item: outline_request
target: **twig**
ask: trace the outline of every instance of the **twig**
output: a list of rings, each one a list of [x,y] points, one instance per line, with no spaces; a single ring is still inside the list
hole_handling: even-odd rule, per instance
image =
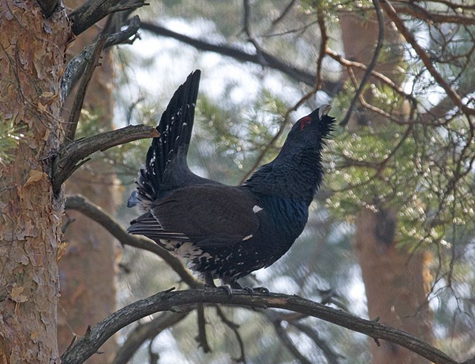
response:
[[[374,70],[371,71],[371,75],[380,81],[384,83],[393,89],[393,90],[413,103],[418,103],[414,96],[405,92],[402,88],[397,85],[389,78],[383,74]],[[367,66],[362,63],[346,59],[336,52],[326,47],[325,51],[326,55],[327,55],[342,65],[342,66],[356,68],[360,69],[367,72]]]
[[[94,45],[90,58],[85,58],[86,64],[85,69],[78,88],[67,124],[65,128],[65,143],[69,143],[73,141],[75,136],[76,131],[86,93],[87,87],[91,79],[95,69],[99,62],[100,56],[104,46],[107,36],[102,35]]]
[[[136,352],[142,345],[142,344],[148,340],[152,340],[161,333],[161,332],[183,320],[192,311],[184,311],[180,313],[166,312],[146,323],[139,325],[129,333],[125,341],[116,354],[112,364],[127,364]]]
[[[362,93],[371,73],[376,65],[379,54],[383,44],[384,36],[384,23],[383,16],[380,5],[379,0],[373,0],[374,8],[375,8],[378,20],[378,38],[376,47],[374,52],[373,57],[369,65],[366,70],[358,89],[355,95],[352,99],[350,106],[344,118],[340,123],[340,125],[345,126],[347,125],[354,109],[357,101],[359,100],[359,97]]]
[[[116,130],[103,133],[90,137],[77,140],[62,147],[54,157],[52,173],[51,177],[53,185],[53,190],[55,194],[59,193],[61,186],[74,171],[78,168],[95,152],[100,151],[104,151],[112,147],[141,139],[159,137],[158,131],[154,127],[141,125],[136,126],[129,126]]]
[[[326,359],[329,364],[340,364],[338,359],[339,355],[334,353],[328,344],[322,339],[320,337],[317,331],[310,327],[299,322],[286,320],[290,324],[305,334],[314,341],[314,342],[320,349],[324,355]]]
[[[216,306],[216,310],[218,315],[221,319],[223,323],[229,327],[234,333],[239,345],[240,349],[240,357],[236,358],[231,358],[236,362],[241,362],[245,364],[247,363],[245,355],[244,342],[238,330],[239,327],[240,326],[227,318],[222,310],[219,306]]]
[[[99,207],[80,195],[69,195],[66,199],[65,208],[78,211],[98,223],[111,233],[121,244],[149,251],[157,255],[165,261],[180,277],[185,283],[194,288],[201,287],[202,283],[196,280],[191,274],[183,265],[179,259],[173,256],[167,251],[148,239],[128,234],[122,226],[111,216]]]
[[[260,62],[264,68],[267,64],[264,55],[265,52],[259,44],[255,38],[251,30],[251,6],[249,0],[243,0],[243,29],[248,38],[248,41],[253,44],[253,45],[256,50],[256,55],[260,58]]]
[[[447,95],[457,107],[461,109],[466,115],[475,115],[475,109],[471,108],[464,104],[462,100],[453,87],[449,85],[442,75],[437,71],[433,63],[427,54],[417,42],[413,34],[411,34],[405,26],[402,20],[398,16],[393,6],[388,1],[384,1],[382,4],[389,18],[392,20],[396,27],[406,40],[412,47],[426,67],[428,71],[439,85],[444,89]]]
[[[273,319],[275,320],[272,321],[276,332],[278,336],[281,341],[292,355],[301,363],[304,364],[312,364],[312,362],[304,356],[294,344],[287,334],[287,332],[283,329],[282,325],[282,321]]]
[[[261,152],[256,159],[254,163],[251,167],[241,179],[240,184],[244,183],[249,177],[257,168],[259,166],[266,155],[271,148],[273,148],[275,144],[281,136],[285,130],[285,128],[288,124],[290,120],[290,113],[297,110],[301,105],[317,92],[317,88],[315,87],[300,99],[294,106],[287,110],[283,120],[279,126],[279,129],[272,139],[270,140]]]
[[[318,7],[317,14],[317,19],[319,26],[321,38],[320,41],[320,46],[319,55],[317,61],[317,68],[315,92],[322,88],[322,71],[323,58],[325,57],[328,40],[329,39],[326,30],[324,15],[322,10]]]
[[[313,84],[314,88],[305,95],[290,109],[286,113],[278,131],[261,152],[252,166],[242,178],[240,184],[244,183],[260,164],[270,149],[272,148],[283,133],[289,121],[289,117],[291,112],[296,110],[319,90],[323,88],[324,81],[323,81],[321,76],[323,59],[325,55],[325,50],[327,47],[328,37],[326,31],[323,14],[320,10],[318,13],[318,20],[321,36],[320,52],[317,61],[317,72]]]
[[[431,12],[412,2],[396,3],[395,8],[398,12],[409,15],[415,18],[422,20],[426,22],[435,23],[452,23],[468,25],[475,25],[475,20],[474,16],[468,17],[462,15],[454,14],[447,14],[441,13]]]
[[[95,48],[96,44],[94,43],[86,47],[67,64],[66,68],[61,80],[61,94],[60,99],[64,102],[75,84],[84,71],[88,59],[91,59],[91,55]],[[124,30],[113,34],[108,35],[103,48],[105,49],[114,45],[126,43],[132,43],[134,39],[130,40],[131,37],[136,34],[140,26],[140,20],[138,16],[134,16],[129,22],[129,26]]]
[[[80,339],[68,350],[61,356],[62,364],[80,364],[96,352],[99,347],[109,338],[123,327],[144,317],[162,311],[168,311],[174,308],[186,308],[200,303],[217,304],[223,304],[235,306],[263,308],[278,308],[298,312],[321,319],[377,339],[382,339],[404,347],[437,364],[459,364],[444,353],[410,334],[382,324],[353,316],[347,313],[300,297],[274,293],[263,295],[256,294],[252,295],[243,290],[234,290],[232,296],[220,288],[205,288],[172,292],[162,292],[135,302],[115,312],[91,328],[89,335]]]
[[[314,87],[315,76],[307,71],[299,69],[285,63],[274,56],[262,50],[260,55],[256,54],[251,54],[240,49],[223,44],[214,44],[201,40],[189,37],[185,35],[174,32],[158,25],[143,22],[141,28],[155,34],[175,39],[201,50],[214,52],[223,55],[228,56],[240,62],[249,62],[274,69],[278,70],[297,81],[301,82]],[[336,94],[341,85],[339,82],[332,82],[324,79],[323,84],[323,90],[331,96]],[[266,61],[263,64],[262,60]]]
[[[196,338],[197,343],[198,341],[199,346],[203,348],[204,353],[208,353],[212,351],[210,347],[207,339],[206,330],[206,321],[204,313],[204,306],[203,304],[199,304],[197,308],[197,319],[198,331],[198,335]]]
[[[272,22],[270,30],[271,29],[272,29],[281,21],[285,18],[285,17],[290,11],[295,4],[296,2],[296,0],[291,0],[288,4],[284,9],[280,15]]]

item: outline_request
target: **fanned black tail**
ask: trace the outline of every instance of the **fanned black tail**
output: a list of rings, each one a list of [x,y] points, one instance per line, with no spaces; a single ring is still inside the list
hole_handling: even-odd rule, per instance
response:
[[[129,198],[128,207],[132,207],[138,204],[144,211],[148,211],[153,201],[168,190],[188,184],[192,180],[201,178],[191,173],[187,165],[186,158],[193,126],[195,108],[198,92],[201,72],[197,70],[188,76],[187,80],[175,92],[162,116],[157,129],[161,136],[153,139],[152,144],[148,151],[145,164],[140,170],[136,181],[137,189]]]

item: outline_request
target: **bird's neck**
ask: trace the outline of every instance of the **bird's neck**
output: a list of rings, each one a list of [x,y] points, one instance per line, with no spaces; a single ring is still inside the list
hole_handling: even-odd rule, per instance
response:
[[[275,160],[263,166],[250,177],[245,183],[243,187],[247,188],[254,192],[268,196],[273,196],[281,198],[290,199],[310,205],[316,191],[321,183],[323,175],[323,170],[320,150],[313,148],[304,148],[294,149],[288,150],[282,149]]]

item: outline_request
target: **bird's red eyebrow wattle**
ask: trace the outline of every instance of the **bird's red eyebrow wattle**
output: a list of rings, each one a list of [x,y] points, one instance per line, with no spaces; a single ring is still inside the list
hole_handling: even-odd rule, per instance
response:
[[[307,116],[308,117],[302,117],[304,118],[300,119],[300,130],[302,130],[311,123],[311,118]]]

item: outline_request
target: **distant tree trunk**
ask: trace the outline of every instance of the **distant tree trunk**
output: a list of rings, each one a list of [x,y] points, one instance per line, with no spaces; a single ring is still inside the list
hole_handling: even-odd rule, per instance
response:
[[[96,323],[112,313],[116,308],[116,260],[115,241],[105,229],[81,214],[74,211],[68,211],[68,218],[75,221],[67,227],[63,240],[67,243],[66,253],[59,262],[61,294],[58,316],[58,343],[60,352],[64,351],[72,340],[74,334],[83,335],[89,325]],[[82,167],[66,182],[66,194],[82,194],[111,214],[116,211],[117,189],[114,185],[116,179],[109,164],[101,158],[93,161]],[[83,108],[97,117],[98,127],[108,130],[112,129],[113,108],[111,90],[113,79],[111,52],[105,51],[101,59],[101,67],[97,68],[89,85]],[[101,355],[93,356],[86,362],[92,364],[105,364],[111,362],[117,349],[116,341],[111,339],[100,348]],[[98,27],[93,27],[76,39],[68,52],[73,55],[81,51],[83,47],[93,42],[93,38],[98,35]],[[80,6],[82,1],[67,1],[69,7],[76,8]],[[66,114],[69,107],[66,104]]]
[[[390,201],[384,201],[378,207],[378,213],[367,210],[361,211],[356,220],[355,246],[362,272],[365,287],[370,319],[380,318],[380,322],[398,328],[415,335],[429,343],[432,341],[432,314],[426,298],[430,277],[424,253],[418,252],[412,255],[407,249],[398,247],[394,238],[397,227],[396,213]],[[343,44],[346,57],[368,65],[372,58],[378,33],[378,26],[375,20],[364,20],[353,15],[346,15],[341,18]],[[407,364],[428,364],[427,360],[398,346],[383,341],[380,348],[372,341],[371,350],[374,364],[390,363]],[[379,61],[376,70],[391,77],[397,83],[404,75],[397,76],[397,67],[402,61],[402,54],[395,46],[390,57],[386,55],[387,63]],[[387,121],[373,113],[369,114],[361,108],[350,121],[350,129],[356,131],[360,125],[365,125],[369,120],[374,127],[383,126]],[[398,44],[398,36],[386,23],[385,30],[385,43]],[[371,103],[371,95],[369,91],[364,97]]]
[[[362,272],[368,304],[369,319],[380,318],[380,322],[410,333],[429,343],[432,341],[432,315],[426,297],[430,275],[426,267],[425,254],[417,253],[413,256],[404,248],[397,247],[397,243],[394,239],[394,229],[397,223],[392,213],[381,208],[377,214],[369,210],[362,211],[356,220],[356,229],[355,244]],[[381,348],[371,341],[371,349],[373,358],[371,363],[426,364],[430,362],[418,355],[392,343],[381,341]]]
[[[56,331],[58,291],[59,285],[57,262],[58,243],[61,236],[61,224],[64,202],[63,196],[54,197],[49,177],[51,156],[58,147],[61,135],[59,90],[60,80],[63,73],[66,44],[70,36],[70,27],[64,9],[57,9],[51,18],[45,19],[37,1],[0,1],[0,124],[12,126],[12,149],[1,151],[11,156],[0,161],[0,339],[0,363],[59,363]]]

